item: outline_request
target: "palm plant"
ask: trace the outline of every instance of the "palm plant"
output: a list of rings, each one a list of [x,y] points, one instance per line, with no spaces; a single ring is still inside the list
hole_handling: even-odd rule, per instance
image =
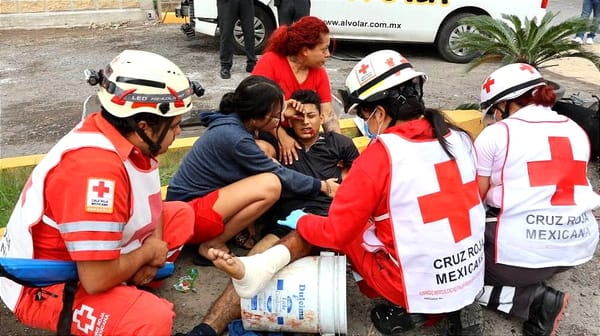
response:
[[[529,64],[539,69],[545,67],[541,65],[549,61],[567,57],[574,57],[586,59],[592,62],[596,68],[600,70],[600,56],[584,49],[582,45],[570,39],[578,32],[589,31],[590,25],[587,20],[575,17],[552,26],[551,22],[556,15],[548,11],[540,21],[527,19],[523,21],[515,15],[503,15],[503,20],[492,18],[488,16],[470,16],[461,20],[461,24],[469,25],[470,29],[460,34],[455,42],[457,47],[464,48],[467,52],[471,52],[476,56],[468,63],[467,72],[484,63],[500,61],[504,65],[517,62]]]

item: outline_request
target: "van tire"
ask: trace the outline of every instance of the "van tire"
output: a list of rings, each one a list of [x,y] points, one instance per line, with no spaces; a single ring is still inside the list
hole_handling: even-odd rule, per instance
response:
[[[275,23],[263,8],[255,5],[255,16],[254,20],[255,36],[255,50],[256,54],[261,54],[265,47],[269,38],[275,29]],[[245,54],[244,39],[241,27],[241,23],[238,19],[235,23],[233,33],[233,46],[236,54]]]
[[[472,13],[458,13],[446,19],[439,29],[436,41],[436,46],[439,53],[446,61],[454,63],[467,63],[475,57],[475,53],[466,54],[459,50],[453,50],[452,45],[452,39],[456,38],[456,33],[468,29],[467,26],[459,24],[459,21],[463,18],[476,15]]]

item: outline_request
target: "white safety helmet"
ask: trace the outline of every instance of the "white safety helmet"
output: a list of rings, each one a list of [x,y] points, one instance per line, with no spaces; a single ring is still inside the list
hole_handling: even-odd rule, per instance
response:
[[[484,116],[489,112],[490,107],[499,102],[515,99],[521,96],[533,88],[540,86],[547,85],[541,74],[531,65],[523,63],[513,63],[499,68],[487,77],[482,84],[481,91],[481,101],[480,105]]]
[[[424,73],[415,71],[407,59],[397,52],[392,50],[381,50],[369,54],[356,64],[347,77],[345,84],[345,90],[339,90],[343,101],[346,113],[356,114],[356,107],[362,102],[371,102],[380,100],[387,97],[389,93],[388,89],[396,87],[403,83],[414,80],[417,78],[420,80],[419,86],[427,79]]]
[[[185,74],[174,63],[162,56],[150,52],[134,50],[125,50],[115,57],[105,69],[101,71],[98,80],[100,86],[98,96],[102,106],[111,114],[120,118],[125,118],[140,113],[150,113],[166,117],[172,117],[188,112],[192,107],[192,96],[196,90]]]

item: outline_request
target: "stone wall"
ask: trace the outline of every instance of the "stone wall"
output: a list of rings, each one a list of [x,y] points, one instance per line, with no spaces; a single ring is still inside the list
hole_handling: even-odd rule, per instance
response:
[[[143,3],[149,1],[130,0],[0,0],[0,14],[35,13],[44,13],[77,11],[88,10],[128,9],[137,8],[142,8]],[[154,8],[151,0],[150,2],[151,8]]]
[[[159,1],[160,7],[159,9],[164,13],[165,12],[174,12],[176,7],[178,7],[180,5],[181,1],[179,0],[161,0]]]
[[[160,8],[160,0],[0,0],[0,29],[65,27],[84,26],[95,24],[99,25],[150,20],[156,20],[158,16],[157,12]]]

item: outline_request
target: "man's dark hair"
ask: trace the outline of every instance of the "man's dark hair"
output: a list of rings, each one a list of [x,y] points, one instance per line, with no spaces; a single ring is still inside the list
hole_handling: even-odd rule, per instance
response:
[[[313,90],[297,90],[292,93],[292,94],[290,98],[298,101],[304,104],[314,104],[319,112],[320,115],[321,111],[321,100],[318,94]]]
[[[150,113],[139,113],[130,117],[136,125],[140,121],[145,121],[150,127],[153,132],[156,133],[160,131],[161,127],[164,123],[171,122],[172,118],[168,118],[162,117],[158,115]],[[103,107],[101,107],[101,113],[102,117],[118,130],[121,135],[126,136],[135,131],[131,126],[127,120],[127,118],[120,118],[113,115],[109,112]]]

